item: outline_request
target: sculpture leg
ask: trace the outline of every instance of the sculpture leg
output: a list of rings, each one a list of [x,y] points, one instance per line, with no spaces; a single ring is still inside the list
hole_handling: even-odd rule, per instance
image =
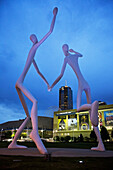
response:
[[[41,154],[48,154],[47,150],[43,144],[38,133],[38,127],[37,112],[37,102],[38,101],[34,100],[31,112],[31,118],[33,130],[32,131],[30,134],[30,138],[34,141],[37,147]]]
[[[32,125],[33,129],[30,135],[30,137],[35,143],[40,152],[40,153],[45,154],[47,154],[48,153],[39,136],[38,131],[38,127],[37,112],[37,102],[36,100],[28,90],[21,84],[17,85],[19,86],[19,90],[20,88],[21,90],[24,94],[33,104],[31,111],[31,117]]]
[[[91,91],[89,85],[87,89],[85,89],[86,99],[87,97],[87,103],[90,104],[90,108],[86,110],[89,110],[89,114],[91,117]]]
[[[85,88],[86,99],[87,97],[87,103],[90,104],[91,104],[91,91],[89,86],[86,90]]]
[[[90,115],[91,119],[91,122],[94,128],[95,133],[97,137],[98,142],[98,146],[96,147],[91,148],[91,150],[105,151],[105,148],[101,138],[100,132],[98,126],[98,105],[99,107],[98,101],[96,101],[92,103],[91,108],[91,117]]]
[[[82,91],[79,87],[78,89],[77,96],[77,112],[79,110],[81,103]]]
[[[28,148],[26,146],[18,145],[17,144],[17,140],[22,132],[24,128],[29,120],[29,118],[28,116],[19,128],[15,135],[13,140],[8,147],[9,149],[14,148]]]
[[[9,148],[26,148],[28,147],[24,146],[17,145],[17,140],[25,127],[28,122],[30,118],[27,106],[24,98],[21,91],[17,86],[16,89],[19,96],[21,102],[27,116],[27,117],[19,128],[15,135],[13,140],[8,147]]]
[[[77,113],[78,112],[86,110],[90,110],[91,108],[91,104],[85,104],[81,106],[77,109]]]
[[[9,148],[13,148],[17,147],[21,148],[19,147],[24,148],[22,147],[17,145],[16,142],[21,133],[30,117],[29,114],[26,103],[25,102],[24,98],[22,94],[23,91],[24,94],[33,104],[31,112],[31,117],[33,129],[30,135],[30,136],[35,143],[40,152],[40,153],[45,154],[47,154],[48,153],[40,138],[38,134],[38,129],[37,114],[37,102],[36,100],[31,94],[22,84],[18,83],[16,86],[16,89],[17,91],[22,104],[27,116],[26,120],[23,123],[18,130],[13,141],[12,142],[9,146]]]
[[[94,126],[94,130],[97,137],[98,142],[98,146],[96,147],[91,148],[91,150],[104,151],[105,151],[105,148],[102,140],[101,137],[100,133],[99,128]]]
[[[89,90],[85,91],[87,99],[87,103],[89,104],[85,104],[81,106],[80,105],[81,101],[82,91],[81,89],[78,90],[77,99],[77,111],[79,112],[85,110],[90,110],[91,108],[91,103],[90,105],[91,101],[91,97],[90,92]]]
[[[94,101],[91,106],[91,113],[90,117],[92,125],[96,127],[97,125],[98,127],[98,105],[99,107],[98,101]]]

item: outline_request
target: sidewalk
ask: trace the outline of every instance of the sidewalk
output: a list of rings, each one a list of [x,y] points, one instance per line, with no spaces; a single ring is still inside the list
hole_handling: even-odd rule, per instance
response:
[[[64,148],[47,148],[48,152],[51,153],[52,158],[53,157],[113,157],[113,151],[108,151],[108,150],[103,152],[97,151],[92,151],[89,149],[80,149]],[[38,149],[37,148],[33,148],[19,149],[12,149],[4,148],[0,148],[0,155],[17,156],[32,156],[43,157],[43,155],[39,153]]]

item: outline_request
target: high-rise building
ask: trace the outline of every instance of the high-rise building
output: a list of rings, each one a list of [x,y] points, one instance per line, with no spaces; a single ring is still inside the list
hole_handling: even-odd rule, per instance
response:
[[[62,86],[59,90],[59,108],[62,110],[66,110],[73,109],[73,97],[71,88],[66,85],[67,86]]]

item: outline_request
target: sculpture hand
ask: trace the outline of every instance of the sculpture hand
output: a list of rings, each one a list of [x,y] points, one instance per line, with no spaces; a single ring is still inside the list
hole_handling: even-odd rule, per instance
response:
[[[56,6],[53,10],[53,15],[57,15],[58,9]]]
[[[81,54],[79,53],[77,52],[72,49],[69,49],[69,51],[74,53],[77,54]],[[82,56],[83,55],[81,55],[81,56]]]
[[[49,93],[52,89],[49,85],[48,88]]]
[[[73,49],[69,49],[70,52],[74,52],[74,50]]]

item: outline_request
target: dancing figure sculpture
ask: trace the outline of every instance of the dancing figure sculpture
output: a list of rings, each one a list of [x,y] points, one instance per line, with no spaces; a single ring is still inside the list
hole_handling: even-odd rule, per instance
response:
[[[62,47],[64,55],[65,55],[64,62],[61,71],[60,75],[58,77],[51,86],[51,87],[48,88],[48,91],[52,91],[51,90],[58,82],[62,77],[63,75],[67,64],[69,64],[75,73],[77,77],[78,81],[78,85],[77,102],[77,110],[78,112],[84,110],[89,110],[91,122],[94,128],[95,133],[97,137],[98,143],[98,147],[92,148],[90,149],[95,150],[103,151],[105,150],[100,134],[98,126],[98,101],[94,101],[91,105],[91,93],[90,88],[87,82],[84,78],[80,70],[78,63],[78,58],[83,56],[81,54],[77,52],[72,49],[69,50],[69,46],[66,44],[65,43]],[[82,93],[84,90],[86,95],[87,100],[87,104],[80,106],[81,105],[81,101]],[[70,52],[74,53],[73,55],[69,53]]]
[[[49,85],[47,81],[40,71],[34,59],[37,48],[45,41],[52,32],[54,27],[56,17],[58,10],[57,8],[54,8],[53,13],[53,19],[50,28],[49,32],[38,42],[36,35],[32,34],[30,37],[30,39],[33,43],[33,45],[30,50],[28,55],[26,63],[23,71],[16,83],[16,86],[15,86],[21,102],[27,117],[16,133],[14,138],[10,145],[9,144],[8,148],[27,148],[24,146],[17,145],[17,139],[18,139],[20,135],[30,118],[29,112],[23,94],[33,103],[31,111],[31,116],[32,128],[33,128],[30,134],[30,138],[34,141],[37,147],[40,152],[40,153],[44,154],[48,154],[48,153],[39,136],[38,132],[38,128],[37,111],[37,101],[32,95],[23,85],[24,80],[27,73],[32,63],[33,63],[34,66],[37,72],[45,82],[49,88]]]

